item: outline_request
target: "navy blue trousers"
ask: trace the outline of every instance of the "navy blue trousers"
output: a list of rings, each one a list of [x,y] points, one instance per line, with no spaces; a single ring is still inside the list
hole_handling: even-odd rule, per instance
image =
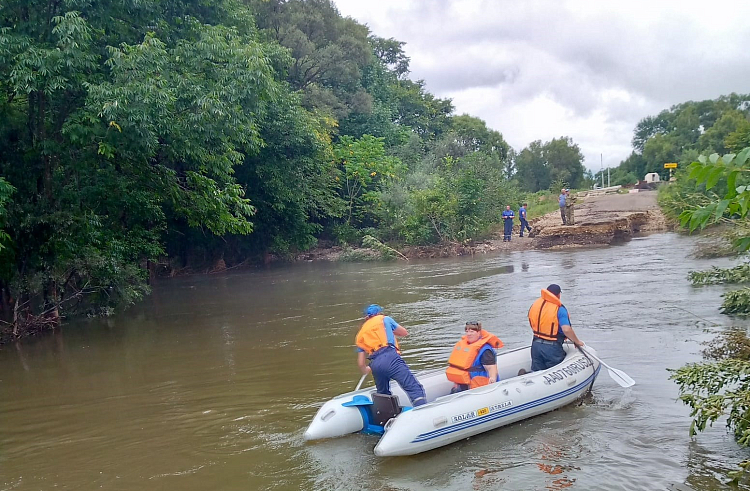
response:
[[[423,386],[416,379],[402,358],[393,347],[388,347],[376,352],[370,359],[370,366],[376,385],[378,393],[391,395],[389,384],[391,379],[395,380],[407,394],[415,407],[427,403]]]
[[[506,240],[510,241],[511,239],[512,234],[513,222],[511,219],[507,219],[505,220],[504,221],[504,240]]]
[[[520,218],[520,223],[521,227],[520,232],[520,237],[523,237],[524,231],[527,230],[530,232],[532,230],[528,223],[528,221],[524,218]]]
[[[539,342],[539,339],[535,337],[532,343],[531,350],[531,357],[532,361],[531,370],[536,371],[544,370],[552,367],[562,362],[566,355],[561,343],[557,343],[551,344]]]

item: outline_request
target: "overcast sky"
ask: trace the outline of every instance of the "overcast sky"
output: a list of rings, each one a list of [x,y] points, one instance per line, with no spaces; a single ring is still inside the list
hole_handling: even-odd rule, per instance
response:
[[[439,97],[452,99],[458,114],[467,113],[485,120],[490,128],[500,131],[517,152],[535,140],[548,141],[555,137],[568,136],[581,147],[587,167],[598,171],[602,153],[604,166],[616,166],[630,154],[633,129],[639,120],[683,101],[713,99],[732,92],[750,93],[750,1],[643,1],[419,0],[333,0],[341,13],[369,26],[374,35],[406,42],[405,51],[410,58],[410,79],[424,79],[428,90]]]

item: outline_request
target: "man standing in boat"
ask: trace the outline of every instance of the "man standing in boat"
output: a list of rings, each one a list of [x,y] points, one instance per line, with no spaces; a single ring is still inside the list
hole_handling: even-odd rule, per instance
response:
[[[556,284],[551,284],[545,289],[541,290],[541,297],[534,302],[528,313],[529,322],[534,334],[531,350],[532,363],[531,367],[532,371],[544,370],[556,365],[563,361],[566,355],[562,345],[566,338],[570,339],[577,348],[585,345],[577,336],[572,328],[567,308],[560,302],[561,288]]]
[[[500,339],[484,330],[480,322],[466,322],[465,329],[465,334],[455,346],[448,360],[449,366],[446,370],[447,379],[455,383],[451,393],[458,392],[494,383],[499,380],[496,354],[493,348],[500,348],[504,346]]]
[[[382,307],[374,304],[367,307],[364,312],[365,320],[356,337],[355,342],[357,346],[358,356],[357,360],[361,373],[366,374],[371,372],[375,381],[378,393],[390,395],[390,379],[395,380],[408,395],[414,407],[427,403],[423,386],[418,382],[400,355],[399,345],[396,337],[408,336],[408,331],[389,316],[382,315]],[[366,359],[370,359],[370,365],[366,366]]]

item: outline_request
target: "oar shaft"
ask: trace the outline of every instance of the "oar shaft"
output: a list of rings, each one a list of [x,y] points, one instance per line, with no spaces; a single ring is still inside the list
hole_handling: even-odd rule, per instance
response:
[[[365,379],[367,375],[368,374],[363,374],[358,383],[355,389],[355,391],[359,390]]]

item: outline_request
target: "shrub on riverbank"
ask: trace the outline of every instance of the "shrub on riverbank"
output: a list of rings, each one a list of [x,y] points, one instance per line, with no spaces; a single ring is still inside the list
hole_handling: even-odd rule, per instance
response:
[[[678,174],[677,185],[660,193],[660,202],[666,213],[678,219],[681,226],[693,231],[721,222],[742,225],[733,229],[736,237],[732,244],[738,252],[746,253],[750,247],[750,236],[747,232],[748,208],[750,197],[747,175],[750,170],[750,146],[737,154],[701,156],[684,172]],[[681,400],[690,407],[693,420],[690,429],[691,436],[703,430],[725,416],[727,426],[732,430],[738,443],[743,446],[750,446],[750,361],[747,347],[750,343],[742,338],[742,334],[735,330],[727,334],[721,334],[706,355],[719,361],[687,365],[673,372],[671,377],[679,386]],[[698,285],[747,283],[750,279],[750,269],[746,263],[735,267],[690,273],[691,282]],[[730,315],[750,315],[750,287],[723,294],[722,313]],[[750,468],[750,459],[739,463],[740,470],[729,474],[735,480],[743,479]]]

